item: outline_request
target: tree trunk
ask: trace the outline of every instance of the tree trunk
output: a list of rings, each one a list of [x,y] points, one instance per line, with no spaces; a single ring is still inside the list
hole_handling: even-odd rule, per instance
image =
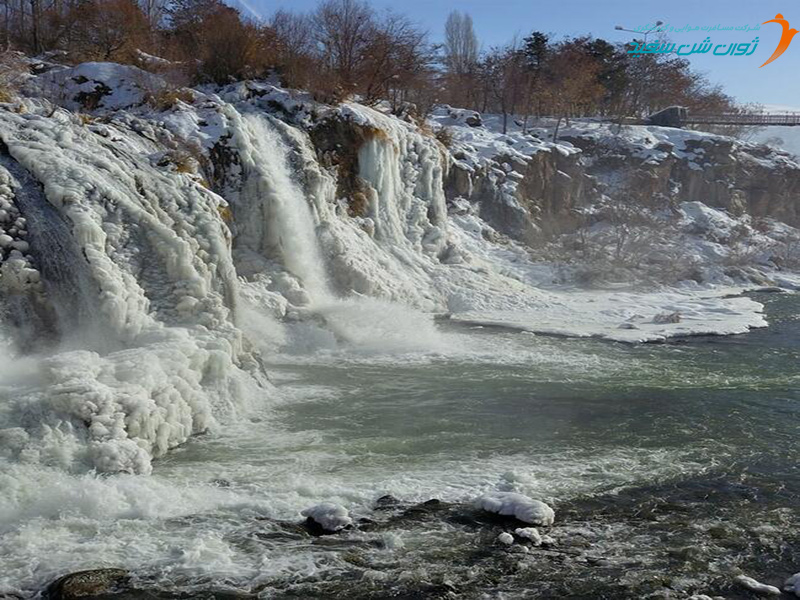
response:
[[[558,134],[562,117],[563,116],[559,116],[556,125],[553,135],[553,142],[557,142],[558,138]]]
[[[39,34],[39,11],[38,0],[30,0],[32,31],[32,49],[34,55],[38,54],[40,49]]]

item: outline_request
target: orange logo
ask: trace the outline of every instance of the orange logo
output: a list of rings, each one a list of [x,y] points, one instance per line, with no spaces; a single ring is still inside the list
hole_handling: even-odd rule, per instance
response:
[[[778,46],[773,54],[760,68],[770,63],[782,55],[789,46],[793,38],[798,33],[798,29],[790,28],[789,23],[781,14],[777,14],[773,20],[767,21],[761,24],[774,23],[782,24],[782,34]]]

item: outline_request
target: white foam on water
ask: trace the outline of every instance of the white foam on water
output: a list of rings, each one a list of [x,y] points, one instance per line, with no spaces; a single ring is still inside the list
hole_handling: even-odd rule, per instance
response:
[[[349,298],[315,306],[315,311],[323,318],[326,328],[352,352],[357,355],[368,354],[395,354],[419,352],[445,352],[448,347],[448,341],[436,327],[433,316],[407,306],[383,300],[363,297],[364,298]]]
[[[57,468],[5,463],[0,470],[0,555],[10,557],[0,586],[37,590],[61,573],[99,566],[120,566],[150,573],[166,582],[184,581],[189,584],[201,577],[219,577],[245,584],[277,577],[322,577],[342,564],[305,546],[267,546],[253,554],[232,540],[258,516],[300,522],[302,508],[329,501],[346,507],[354,517],[369,515],[375,499],[387,493],[410,502],[437,499],[469,502],[482,492],[512,491],[556,503],[581,494],[601,492],[703,470],[709,466],[702,458],[718,453],[719,449],[697,448],[665,449],[609,448],[605,450],[556,447],[525,452],[483,449],[478,441],[468,443],[457,437],[445,452],[426,450],[426,438],[402,440],[387,436],[374,424],[341,422],[336,404],[353,400],[331,381],[328,385],[309,385],[315,365],[298,366],[293,362],[296,376],[283,378],[282,370],[275,371],[278,389],[252,419],[233,422],[203,438],[198,438],[156,463],[152,476],[69,474]],[[521,340],[538,341],[533,336],[497,333],[462,336],[462,340],[490,352],[496,344],[511,354],[525,350]],[[302,430],[294,426],[294,419],[302,416],[305,404],[324,409],[316,425],[304,418]],[[341,427],[354,429],[352,439],[338,437]],[[381,382],[367,378],[362,384],[367,389]],[[229,481],[230,487],[217,487],[214,479]],[[386,368],[383,355],[374,363]],[[360,362],[369,364],[371,358],[362,355]],[[552,348],[541,351],[554,356]]]

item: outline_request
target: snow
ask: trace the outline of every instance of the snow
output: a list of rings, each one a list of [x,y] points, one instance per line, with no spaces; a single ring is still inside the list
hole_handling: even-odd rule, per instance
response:
[[[225,202],[187,177],[166,174],[151,165],[142,140],[122,129],[114,128],[114,139],[102,138],[65,114],[53,119],[33,111],[22,114],[4,112],[1,134],[12,158],[43,184],[47,203],[64,219],[79,250],[74,259],[54,254],[41,255],[40,260],[55,260],[84,280],[74,294],[83,309],[60,324],[85,350],[59,352],[41,364],[45,385],[16,399],[16,416],[8,425],[27,422],[27,414],[41,414],[36,433],[16,454],[29,460],[76,470],[81,464],[105,472],[150,473],[152,458],[186,441],[192,435],[207,429],[246,400],[237,394],[234,381],[248,379],[234,364],[241,350],[241,334],[233,325],[227,301],[236,286],[227,228],[220,222],[218,209]],[[3,284],[8,287],[12,268],[34,284],[39,279],[20,257],[2,264]],[[14,244],[18,251],[27,251],[27,242]],[[28,210],[34,210],[36,199],[30,197]],[[34,188],[27,184],[23,193],[31,195]],[[95,72],[92,65],[78,71]],[[23,182],[13,181],[20,190]]]
[[[514,530],[514,534],[518,537],[528,540],[535,546],[538,546],[542,544],[543,540],[542,536],[536,528],[529,527],[525,528],[518,528]]]
[[[307,508],[301,511],[301,515],[317,523],[324,531],[331,532],[337,532],[347,527],[352,525],[353,522],[346,508],[340,505],[328,502],[326,502]]]
[[[514,537],[510,534],[506,532],[503,532],[498,535],[497,539],[499,543],[509,546],[514,543]]]
[[[726,297],[741,292],[740,288],[722,288],[711,291],[668,291],[649,293],[598,291],[553,292],[549,302],[543,304],[534,311],[467,311],[450,314],[450,320],[474,325],[499,326],[542,334],[577,337],[595,337],[629,343],[662,341],[669,338],[702,335],[728,335],[744,333],[753,328],[765,327],[767,323],[762,314],[763,305],[747,297]],[[678,313],[682,319],[677,323],[660,323],[657,317],[665,311]]]
[[[109,63],[89,63],[72,68],[57,68],[28,82],[27,89],[84,115],[57,108],[37,97],[23,99],[19,113],[0,109],[0,137],[9,150],[0,163],[0,296],[24,297],[24,306],[44,307],[50,328],[41,353],[22,358],[2,347],[2,384],[24,372],[25,384],[4,395],[0,413],[0,447],[8,516],[55,518],[66,505],[82,519],[99,514],[118,519],[195,514],[215,505],[222,489],[185,495],[151,476],[154,460],[201,432],[220,430],[255,404],[269,404],[277,394],[262,372],[262,356],[281,352],[298,362],[308,355],[364,355],[450,352],[453,345],[433,317],[446,315],[455,322],[509,327],[526,331],[638,343],[691,335],[743,333],[766,324],[760,303],[741,295],[747,286],[724,274],[732,232],[744,231],[746,248],[757,254],[760,271],[772,284],[800,290],[800,275],[775,269],[770,251],[780,239],[798,232],[773,220],[757,230],[749,220],[706,205],[701,197],[674,208],[675,246],[681,246],[704,267],[706,279],[635,288],[611,282],[588,289],[560,279],[558,266],[488,224],[465,198],[445,199],[447,170],[457,163],[497,184],[505,201],[514,206],[523,169],[538,157],[558,156],[577,159],[582,153],[570,141],[549,142],[550,126],[501,134],[497,116],[478,116],[458,109],[438,108],[431,119],[435,128],[451,128],[454,142],[449,152],[428,133],[377,108],[351,103],[326,108],[307,95],[259,81],[193,91],[193,100],[156,112],[144,98],[164,83],[156,75]],[[700,169],[705,161],[700,143],[717,143],[714,135],[644,127],[624,128],[618,135],[603,125],[575,122],[561,133],[619,145],[642,162],[679,156]],[[338,190],[336,169],[321,159],[308,131],[327,118],[372,133],[356,154],[365,204],[356,216]],[[544,503],[516,492],[487,492],[476,502],[481,508],[535,525],[551,526],[555,512]],[[336,531],[353,524],[346,507],[359,494],[325,490],[321,498],[334,499],[301,512],[328,531]],[[179,559],[188,569],[208,561],[224,564],[229,547],[205,536]],[[553,542],[533,527],[520,527],[497,538],[512,545],[515,537],[535,545]],[[309,501],[304,492],[280,508],[292,516]],[[100,89],[98,104],[90,110],[75,98]],[[219,152],[229,161],[224,169],[209,169],[210,155]],[[601,241],[609,228],[600,222],[587,234]],[[789,159],[777,153],[760,160],[772,166]],[[454,489],[470,488],[456,469]],[[96,479],[93,472],[131,474]],[[224,505],[243,505],[231,492]],[[56,483],[42,492],[43,477]]]
[[[88,62],[69,68],[55,68],[28,82],[29,90],[53,99],[71,110],[94,110],[98,109],[115,110],[126,109],[142,105],[145,101],[147,94],[165,87],[164,80],[153,74],[132,66],[101,62]],[[97,102],[87,98],[97,96]],[[82,95],[88,99],[81,100]]]
[[[0,293],[25,293],[53,309],[63,340],[40,365],[41,382],[13,401],[0,431],[25,431],[28,436],[13,457],[75,470],[150,472],[153,459],[246,409],[250,398],[270,389],[259,372],[257,352],[380,352],[445,351],[447,347],[432,317],[442,313],[461,323],[502,326],[539,333],[643,343],[690,335],[742,333],[766,325],[760,303],[738,295],[745,289],[723,273],[731,232],[743,230],[766,270],[777,239],[797,232],[773,222],[768,231],[755,231],[750,223],[697,201],[681,204],[676,218],[682,246],[708,271],[709,284],[682,281],[670,287],[588,289],[557,282],[554,264],[531,260],[530,249],[495,230],[462,198],[447,206],[444,178],[454,162],[495,182],[505,202],[515,206],[522,168],[542,152],[577,158],[582,152],[568,141],[549,142],[547,126],[523,132],[517,123],[502,135],[497,115],[478,115],[448,107],[436,108],[430,121],[435,129],[448,128],[454,140],[449,150],[413,124],[354,102],[328,108],[312,101],[307,93],[285,90],[261,81],[192,91],[193,100],[157,112],[145,102],[147,94],[167,84],[158,76],[132,67],[105,63],[87,63],[70,68],[57,67],[27,82],[23,111],[0,110],[0,136],[11,154],[0,174]],[[626,127],[614,134],[607,125],[575,122],[561,133],[620,144],[641,160],[659,160],[670,154],[703,164],[702,143],[716,143],[718,136],[653,127]],[[308,131],[324,119],[335,119],[368,133],[356,156],[365,204],[355,217],[337,189],[336,170],[322,164]],[[37,207],[39,183],[71,257],[50,265],[35,250],[44,240],[19,215],[23,202]],[[226,152],[230,160],[224,174],[207,170],[211,152]],[[103,118],[95,121],[54,107],[41,97]],[[775,285],[800,286],[790,272],[776,273]],[[62,282],[47,281],[57,266],[70,276]],[[89,108],[75,98],[97,92],[97,103]],[[548,521],[543,503],[518,510],[545,511],[535,518]],[[34,179],[26,182],[12,172],[14,166]],[[209,176],[219,176],[214,193],[207,188]],[[588,233],[603,239],[602,223]],[[763,161],[787,160],[776,154]],[[32,414],[42,417],[31,427]]]
[[[505,516],[512,516],[523,522],[535,525],[549,526],[553,524],[555,516],[553,509],[543,502],[532,499],[522,494],[511,492],[490,492],[479,497],[476,501],[476,505],[486,511]]]
[[[737,583],[756,594],[763,595],[768,595],[781,596],[781,590],[774,586],[761,583],[751,577],[743,575],[738,575],[735,579]]]

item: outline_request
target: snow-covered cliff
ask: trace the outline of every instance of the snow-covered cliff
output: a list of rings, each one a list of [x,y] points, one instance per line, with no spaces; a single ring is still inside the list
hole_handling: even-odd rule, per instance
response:
[[[85,64],[72,69],[54,67],[27,81],[25,99],[0,107],[0,291],[3,373],[30,369],[26,390],[0,402],[0,451],[16,462],[78,470],[149,472],[153,458],[246,408],[251,399],[269,397],[270,385],[258,358],[276,350],[406,348],[435,339],[434,313],[469,322],[492,323],[544,332],[637,341],[700,333],[736,333],[765,324],[758,304],[742,296],[729,298],[730,288],[709,287],[702,276],[647,293],[560,285],[552,257],[536,262],[530,256],[547,232],[574,236],[586,224],[602,240],[604,207],[622,174],[684,163],[693,144],[726,149],[725,158],[737,166],[753,159],[766,174],[780,168],[783,179],[800,177],[800,167],[783,156],[706,135],[639,127],[622,137],[570,129],[558,144],[520,132],[502,135],[487,127],[474,127],[460,114],[442,108],[429,126],[449,129],[449,148],[428,130],[359,103],[323,106],[303,95],[253,81],[219,89],[186,91],[165,105],[152,100],[167,88],[156,76],[116,64]],[[762,271],[787,284],[769,252],[795,230],[772,220],[757,232],[747,214],[749,201],[729,215],[704,205],[701,186],[675,196],[682,242],[691,241],[702,263],[723,265],[729,245],[718,236],[741,225],[747,243],[765,253],[756,260]],[[763,216],[796,216],[794,186],[770,197]],[[737,276],[719,269],[706,279],[732,286]],[[605,146],[603,152],[589,152],[590,133]],[[614,155],[609,138],[626,147]],[[32,364],[24,358],[32,352],[41,359]]]

